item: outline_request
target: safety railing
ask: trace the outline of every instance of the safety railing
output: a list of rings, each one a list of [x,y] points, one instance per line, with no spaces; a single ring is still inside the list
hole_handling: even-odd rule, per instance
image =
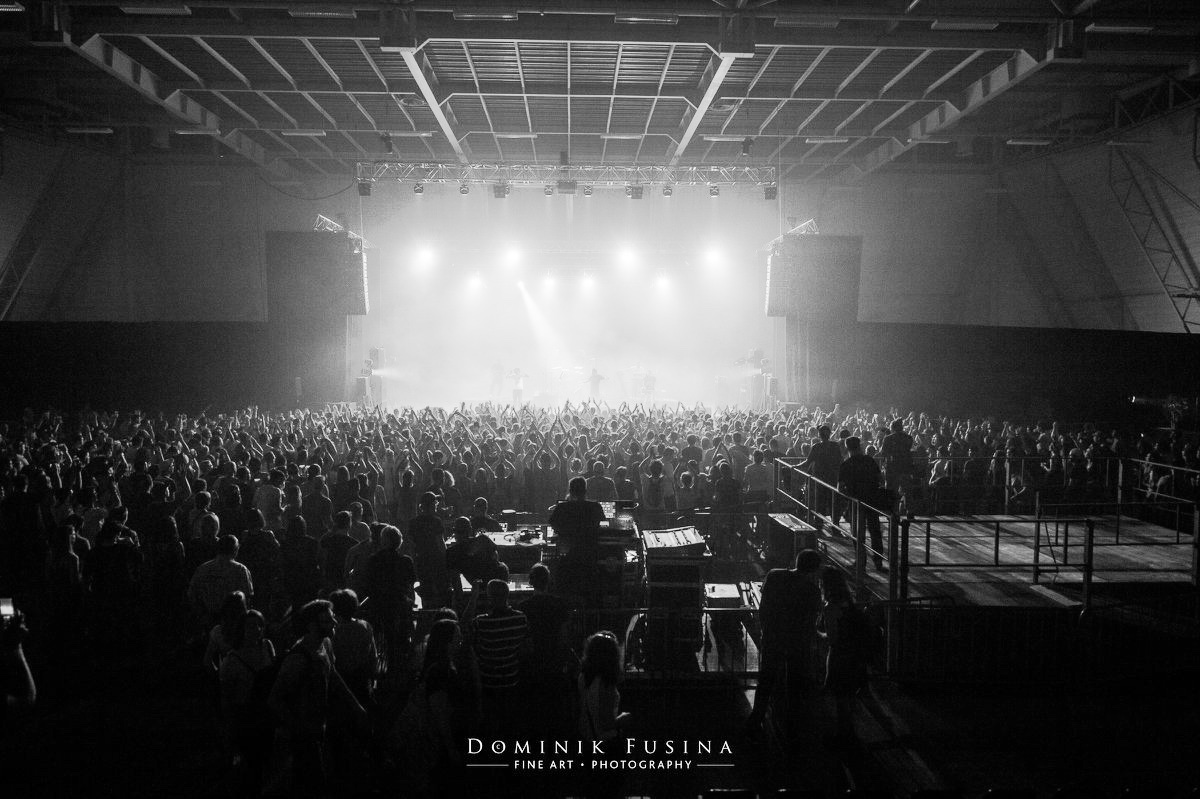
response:
[[[805,522],[817,528],[841,529],[837,522],[843,514],[849,522],[855,553],[853,575],[857,601],[864,602],[871,598],[894,600],[899,597],[899,587],[893,566],[897,559],[900,530],[900,517],[895,508],[884,508],[844,493],[835,486],[799,468],[800,459],[778,458],[776,462],[774,501],[777,510],[786,505],[799,510]],[[868,557],[887,570],[889,576],[887,595],[879,595],[866,578]],[[880,523],[881,518],[887,518],[886,546],[883,542],[884,529],[879,529],[880,544],[868,543],[872,528]]]

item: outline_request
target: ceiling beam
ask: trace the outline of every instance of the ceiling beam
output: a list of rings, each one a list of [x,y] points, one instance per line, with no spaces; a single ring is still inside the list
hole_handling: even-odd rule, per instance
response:
[[[114,77],[119,81],[188,126],[208,129],[219,135],[221,121],[218,116],[194,101],[181,91],[174,91],[164,96],[160,89],[158,76],[102,37],[93,36],[80,45],[70,44],[69,49]],[[291,176],[292,170],[284,164],[271,160],[261,146],[237,130],[216,137],[224,146],[259,166],[282,175]]]
[[[428,107],[435,117],[443,134],[461,163],[469,163],[470,159],[462,146],[461,141],[448,115],[449,111],[442,108],[442,99],[438,96],[436,88],[437,79],[424,53],[419,52],[419,48],[406,46],[398,49]]]
[[[717,48],[717,31],[710,21],[684,21],[671,27],[616,25],[609,19],[555,19],[549,14],[510,23],[458,23],[422,14],[419,31],[426,41],[563,41],[604,43],[697,44]],[[156,18],[151,16],[112,16],[77,20],[78,31],[115,35],[196,36],[222,36],[270,38],[312,38],[377,41],[381,32],[376,19],[262,20],[243,23],[230,19],[191,17]],[[991,31],[899,31],[889,34],[855,30],[821,29],[776,29],[759,25],[756,44],[761,47],[836,47],[925,49],[934,48],[1011,50],[1026,49],[1035,51],[1044,46],[1044,37],[1029,32]]]
[[[691,117],[679,139],[670,159],[670,166],[676,166],[691,140],[717,94],[730,68],[740,56],[732,53],[723,53],[712,58],[700,85],[703,89],[703,95],[698,105],[690,111]]]
[[[944,103],[937,109],[911,125],[905,141],[894,138],[885,143],[854,164],[854,171],[859,179],[890,163],[903,153],[915,146],[922,139],[927,138],[956,124],[1013,87],[1018,85],[1053,61],[1053,55],[1039,61],[1027,52],[1020,52],[966,88],[964,105],[959,109],[948,103]]]

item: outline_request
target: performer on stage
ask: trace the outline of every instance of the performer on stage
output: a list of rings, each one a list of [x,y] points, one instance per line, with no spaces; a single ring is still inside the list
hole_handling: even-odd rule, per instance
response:
[[[600,527],[605,518],[600,503],[587,499],[587,483],[584,477],[576,477],[569,482],[568,500],[557,503],[549,519],[549,526],[556,532],[561,564],[556,571],[556,583],[561,593],[585,597],[591,596],[594,583],[593,577],[599,557],[598,542]]]
[[[514,380],[513,397],[513,403],[515,407],[520,408],[523,403],[523,394],[525,386],[525,376],[519,367],[515,367],[508,375],[509,379]]]
[[[606,378],[599,374],[597,370],[593,368],[590,375],[587,380],[589,387],[589,395],[591,399],[599,399],[600,383]]]

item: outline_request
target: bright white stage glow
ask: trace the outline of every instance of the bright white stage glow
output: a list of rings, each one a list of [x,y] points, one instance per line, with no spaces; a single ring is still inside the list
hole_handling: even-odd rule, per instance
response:
[[[766,260],[757,254],[762,244],[778,235],[776,222],[762,214],[761,193],[723,191],[722,206],[712,203],[702,187],[693,192],[677,190],[670,202],[653,197],[634,204],[620,193],[598,191],[589,201],[517,191],[502,203],[473,191],[468,198],[455,197],[452,185],[446,198],[429,191],[418,203],[409,192],[399,193],[397,205],[379,201],[365,207],[364,236],[374,245],[368,254],[372,309],[363,322],[362,342],[388,351],[385,395],[389,404],[457,406],[461,402],[512,401],[514,369],[522,370],[524,399],[546,406],[588,397],[588,375],[594,367],[604,378],[599,397],[615,405],[623,401],[748,404],[737,362],[751,348],[762,347],[774,361],[774,322],[762,313]],[[654,397],[644,394],[644,379],[653,373]]]

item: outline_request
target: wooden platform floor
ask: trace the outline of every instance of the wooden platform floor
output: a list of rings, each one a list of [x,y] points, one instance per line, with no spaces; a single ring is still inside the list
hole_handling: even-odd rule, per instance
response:
[[[1083,575],[1085,529],[1083,524],[1043,521],[1039,585],[1033,585],[1034,543],[1034,519],[1012,521],[1012,516],[937,517],[930,525],[928,566],[926,562],[925,523],[913,522],[909,535],[909,598],[944,598],[960,604],[991,606],[1049,607],[1078,604]],[[1121,518],[1118,542],[1116,517],[1110,516],[1091,517],[1095,525],[1093,589],[1115,583],[1190,585],[1193,551],[1191,535],[1182,535],[1177,545],[1175,531],[1137,519]],[[838,532],[828,529],[821,531],[820,542],[830,558],[849,568],[854,562],[854,550],[846,521]],[[867,578],[874,593],[886,597],[888,576],[868,568]],[[997,522],[1000,529],[998,566],[995,547]]]

